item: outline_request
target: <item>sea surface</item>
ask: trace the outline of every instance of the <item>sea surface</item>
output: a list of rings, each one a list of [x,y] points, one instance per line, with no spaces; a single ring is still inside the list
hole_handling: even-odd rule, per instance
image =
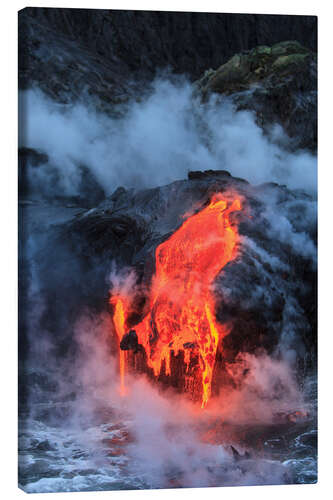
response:
[[[125,411],[108,407],[101,408],[94,413],[77,420],[69,418],[75,403],[40,404],[20,412],[19,425],[19,485],[24,491],[33,493],[44,492],[115,490],[187,487],[228,486],[266,484],[307,484],[317,482],[317,430],[316,407],[316,384],[314,380],[307,386],[309,407],[313,408],[305,415],[299,416],[294,413],[281,417],[277,423],[261,425],[235,425],[215,419],[207,421],[206,425],[200,424],[202,440],[210,443],[211,461],[205,448],[205,456],[201,464],[198,449],[187,458],[186,471],[178,461],[173,464],[172,459],[162,463],[162,467],[154,469],[156,457],[152,455],[152,468],[142,469],[135,454],[136,439],[133,430],[131,416]],[[155,454],[160,451],[151,445]],[[193,482],[190,478],[193,471]]]

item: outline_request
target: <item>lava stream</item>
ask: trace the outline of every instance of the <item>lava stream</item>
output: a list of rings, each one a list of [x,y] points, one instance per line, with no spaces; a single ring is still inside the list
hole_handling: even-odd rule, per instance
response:
[[[110,302],[115,306],[113,318],[116,332],[120,343],[122,338],[125,333],[125,308],[126,302],[123,298],[116,296],[112,296]],[[120,393],[123,397],[126,393],[125,380],[125,352],[119,349],[119,360],[120,382]]]
[[[202,409],[206,406],[211,394],[211,386],[217,349],[220,339],[228,333],[226,326],[217,322],[215,314],[215,302],[212,290],[212,284],[222,268],[236,257],[237,245],[239,238],[237,226],[230,222],[229,213],[241,210],[241,202],[238,197],[231,203],[219,196],[214,196],[208,206],[188,218],[172,236],[157,247],[155,255],[155,273],[152,282],[149,300],[149,312],[140,323],[134,326],[139,342],[146,350],[148,367],[152,368],[156,377],[160,374],[164,360],[166,375],[170,375],[170,366],[171,350],[176,356],[180,351],[184,351],[184,360],[188,368],[192,351],[199,355],[200,375],[202,387]],[[113,318],[118,337],[120,340],[126,330],[125,325],[126,321],[125,314],[128,297],[118,295],[110,299],[115,306]],[[121,350],[120,367],[122,381],[124,374],[124,362]]]

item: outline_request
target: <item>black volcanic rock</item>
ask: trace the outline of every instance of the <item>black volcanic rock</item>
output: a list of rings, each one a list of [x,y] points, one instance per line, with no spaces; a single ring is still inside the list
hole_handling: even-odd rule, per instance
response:
[[[29,167],[34,168],[38,167],[48,162],[48,157],[45,153],[29,148],[22,147],[18,151],[18,186],[19,196],[22,197],[26,196],[29,192],[29,186],[28,175],[27,171]]]
[[[99,184],[91,170],[86,166],[81,164],[77,164],[77,171],[80,177],[78,185],[78,191],[79,195],[67,195],[63,192],[63,188],[58,170],[50,161],[48,155],[44,152],[29,148],[23,147],[18,149],[18,189],[20,198],[28,198],[32,197],[35,200],[46,200],[52,203],[61,203],[72,204],[86,208],[97,205],[106,197],[103,189]],[[37,171],[40,170],[40,175]]]
[[[231,174],[228,171],[224,170],[208,170],[206,171],[192,171],[188,172],[188,179],[191,180],[197,180],[204,179],[210,176],[210,177],[217,176],[223,176],[230,177]]]
[[[137,334],[136,334],[135,330],[130,330],[129,332],[125,334],[120,343],[120,349],[125,350],[132,350],[137,351],[139,347]]]
[[[210,70],[195,84],[205,100],[213,93],[221,95],[231,95],[237,110],[250,110],[256,112],[257,124],[269,133],[274,122],[280,124],[287,133],[291,140],[290,145],[292,149],[307,148],[315,152],[317,147],[317,59],[316,54],[296,41],[286,41],[270,46],[259,46],[251,50],[236,54],[226,63],[219,67],[216,71]]]
[[[122,102],[131,94],[131,84],[135,81],[152,80],[161,69],[169,68],[176,73],[188,75],[193,80],[198,78],[206,69],[218,67],[236,53],[264,44],[270,45],[289,39],[296,40],[315,52],[317,45],[317,19],[313,16],[299,16],[240,14],[161,12],[44,8],[29,7],[19,12],[19,88],[26,88],[36,84],[55,99],[66,100],[68,96],[76,97],[84,91],[99,97],[103,101],[115,104]]]

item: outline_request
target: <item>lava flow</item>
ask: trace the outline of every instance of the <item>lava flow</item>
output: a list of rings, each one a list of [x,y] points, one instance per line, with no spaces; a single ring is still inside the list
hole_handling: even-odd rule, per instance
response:
[[[116,332],[120,343],[122,338],[125,333],[125,308],[126,302],[124,297],[113,296],[110,300],[111,304],[113,304],[115,309],[114,310],[113,320],[114,322]],[[123,397],[126,393],[125,382],[125,352],[119,349],[119,360],[120,382],[120,393]]]
[[[133,327],[138,337],[138,343],[142,345],[147,355],[147,363],[156,377],[161,373],[163,362],[166,375],[171,375],[170,366],[171,352],[177,355],[180,351],[184,351],[184,361],[188,370],[192,352],[197,353],[199,360],[199,371],[202,387],[202,409],[206,406],[211,394],[211,387],[217,349],[220,339],[228,333],[227,326],[217,322],[215,314],[215,303],[212,287],[215,278],[226,264],[235,258],[239,239],[237,226],[230,221],[230,213],[241,210],[241,201],[237,197],[231,203],[219,196],[214,196],[208,206],[188,218],[172,236],[157,247],[155,255],[155,274],[153,278],[149,298],[149,312],[140,323]],[[114,308],[114,322],[119,340],[125,332],[127,297],[118,295],[111,298]],[[124,375],[124,359],[121,353],[120,365],[122,384]]]

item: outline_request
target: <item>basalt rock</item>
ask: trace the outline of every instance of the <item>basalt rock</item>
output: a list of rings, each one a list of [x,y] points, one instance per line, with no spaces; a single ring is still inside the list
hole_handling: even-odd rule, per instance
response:
[[[18,153],[18,182],[19,196],[23,197],[28,194],[29,190],[28,169],[31,168],[35,168],[47,163],[48,161],[48,157],[45,153],[29,148],[19,148]]]
[[[315,153],[317,145],[317,59],[316,54],[296,41],[286,41],[270,46],[259,46],[251,50],[234,55],[228,62],[219,67],[216,71],[210,70],[195,84],[205,101],[212,93],[231,96],[237,110],[250,110],[255,112],[257,122],[268,134],[274,123],[280,124],[291,139],[289,145],[290,149],[307,148]]]
[[[209,67],[217,67],[226,62],[233,54],[264,44],[272,44],[288,39],[295,39],[315,52],[317,43],[317,19],[312,16],[288,16],[177,12],[162,12],[45,8],[28,8],[19,11],[19,87],[23,89],[36,85],[57,101],[66,102],[77,98],[84,92],[99,98],[101,107],[110,109],[111,103],[114,113],[117,105],[123,103],[138,90],[141,96],[145,85],[167,67],[177,74],[184,74],[195,80]],[[138,82],[147,82],[142,85]]]
[[[77,164],[77,172],[80,179],[77,186],[78,195],[68,195],[65,193],[58,168],[51,162],[49,157],[45,152],[30,148],[22,147],[18,151],[18,181],[19,195],[20,199],[25,198],[32,198],[35,200],[46,200],[51,203],[73,205],[85,208],[95,206],[102,201],[105,197],[104,189],[100,186],[91,170],[86,166],[82,164]]]
[[[135,330],[130,330],[129,332],[124,335],[120,343],[120,349],[124,350],[125,351],[132,350],[136,353],[138,350],[139,345],[138,342],[138,338],[136,333]]]
[[[209,170],[205,171],[190,171],[188,174],[188,179],[191,180],[197,180],[204,179],[208,177],[212,177],[217,176],[222,177],[220,176],[230,177],[231,174],[228,171],[224,170]]]

